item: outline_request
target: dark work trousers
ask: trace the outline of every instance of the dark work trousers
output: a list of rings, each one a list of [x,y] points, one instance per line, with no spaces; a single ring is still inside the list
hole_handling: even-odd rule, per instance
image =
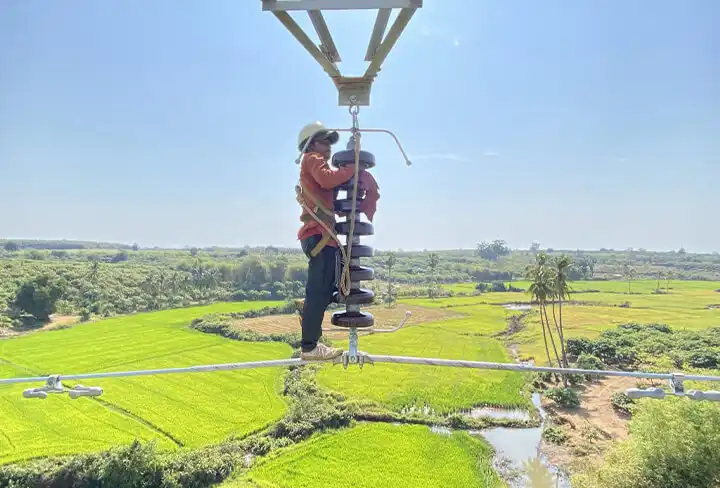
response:
[[[316,347],[322,334],[322,323],[327,306],[333,301],[333,294],[337,289],[337,280],[339,263],[337,247],[326,245],[316,256],[311,257],[310,252],[321,239],[321,235],[313,235],[301,241],[301,247],[309,260],[308,275],[302,319],[302,334],[301,349],[305,352],[310,351]]]

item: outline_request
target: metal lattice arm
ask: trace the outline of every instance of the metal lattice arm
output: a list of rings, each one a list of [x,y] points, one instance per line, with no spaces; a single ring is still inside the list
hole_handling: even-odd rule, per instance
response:
[[[275,16],[310,54],[330,77],[338,90],[338,104],[342,106],[357,105],[369,105],[371,87],[382,65],[417,9],[422,7],[422,0],[262,0],[263,10],[272,12]],[[324,18],[321,10],[359,10],[377,9],[378,11],[364,60],[370,63],[364,74],[360,76],[343,76],[335,64],[342,61]],[[289,11],[306,11],[320,40],[320,46],[316,46],[310,38],[291,16]],[[393,7],[401,9],[393,24],[385,35]]]

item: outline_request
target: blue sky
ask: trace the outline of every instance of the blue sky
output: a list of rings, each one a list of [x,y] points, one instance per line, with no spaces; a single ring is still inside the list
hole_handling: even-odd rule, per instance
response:
[[[375,173],[382,191],[373,236],[366,241],[380,248],[427,249],[473,247],[479,240],[504,239],[513,247],[527,247],[534,239],[554,248],[623,248],[720,250],[720,30],[720,3],[715,0],[657,1],[426,0],[386,61],[373,89],[371,106],[360,109],[361,126],[393,129],[415,162],[408,169],[387,136],[367,135],[363,145],[379,159]],[[329,78],[273,16],[261,10],[261,1],[117,0],[98,2],[21,0],[0,3],[0,237],[59,238],[137,242],[143,246],[224,245],[296,245],[299,212],[293,190],[297,177],[294,147],[298,128],[314,119],[345,128],[351,122]],[[371,11],[330,12],[328,22],[344,61],[339,67],[347,74],[360,74],[373,19]]]

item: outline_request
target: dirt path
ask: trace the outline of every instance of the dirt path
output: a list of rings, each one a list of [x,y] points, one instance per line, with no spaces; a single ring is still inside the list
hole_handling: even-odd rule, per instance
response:
[[[407,304],[400,304],[390,308],[382,305],[364,308],[362,309],[371,313],[375,316],[375,328],[386,329],[396,327],[402,320],[408,310],[412,314],[403,327],[411,327],[418,324],[460,317],[464,315],[445,309],[426,308]],[[239,320],[234,323],[240,328],[267,334],[272,333],[278,334],[300,332],[299,316],[293,315],[277,315]],[[324,334],[330,338],[339,337],[337,338],[347,337],[347,331],[343,329],[334,330],[330,324],[331,312],[326,312],[325,319],[323,323]],[[370,333],[361,331],[360,335]]]
[[[50,322],[42,326],[35,329],[21,330],[20,331],[7,328],[0,328],[0,339],[24,335],[40,331],[46,331],[65,326],[69,326],[73,325],[79,321],[80,316],[70,315],[52,315],[50,318]]]
[[[613,443],[627,438],[629,416],[618,412],[611,406],[611,398],[613,393],[637,386],[639,381],[645,388],[651,385],[635,378],[613,377],[589,384],[581,394],[581,407],[574,409],[561,409],[545,398],[542,404],[549,417],[547,426],[559,427],[567,436],[567,440],[560,446],[542,439],[541,449],[551,463],[572,471],[584,459],[602,456],[608,447]]]

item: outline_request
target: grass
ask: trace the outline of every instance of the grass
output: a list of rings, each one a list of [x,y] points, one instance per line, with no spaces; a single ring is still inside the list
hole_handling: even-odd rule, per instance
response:
[[[573,293],[570,299],[574,301],[591,303],[587,305],[567,305],[563,307],[563,320],[566,338],[581,337],[594,338],[603,330],[625,323],[664,323],[674,328],[699,330],[720,325],[720,309],[708,310],[708,305],[720,303],[720,293],[713,291],[720,288],[720,282],[674,282],[669,294],[652,294],[657,282],[637,282],[638,294],[608,293]],[[512,339],[518,343],[519,351],[523,357],[533,357],[537,362],[546,363],[541,331],[539,314],[535,311],[526,321],[527,327]],[[619,307],[624,302],[630,302],[629,308]],[[582,289],[578,284],[573,283],[573,289]],[[552,322],[552,310],[548,309],[548,314]],[[605,286],[609,283],[599,282]]]
[[[627,281],[579,281],[570,283],[572,303],[563,305],[563,319],[566,338],[579,337],[594,338],[603,330],[628,322],[647,323],[663,323],[676,328],[684,328],[697,330],[720,325],[720,309],[708,309],[709,305],[720,304],[720,282],[706,281],[671,281],[669,293],[656,294],[657,280],[643,280],[631,282],[631,294],[627,293]],[[412,299],[413,304],[436,308],[449,308],[469,315],[486,317],[487,305],[502,310],[501,304],[516,302],[530,302],[529,293],[486,293],[476,296],[446,298],[434,300],[424,299]],[[525,321],[525,330],[511,337],[523,359],[532,358],[539,363],[546,364],[539,315],[536,308]],[[444,288],[467,292],[475,288],[473,284],[464,283],[453,285],[443,285]],[[525,289],[530,285],[526,282],[514,282],[515,286]],[[665,291],[665,281],[660,281],[661,289]],[[552,322],[552,309],[548,308],[548,314]],[[619,307],[629,301],[629,308]]]
[[[344,394],[350,398],[372,400],[398,410],[411,405],[427,405],[440,414],[460,409],[467,409],[480,404],[509,406],[530,407],[530,401],[519,394],[525,380],[518,373],[454,368],[441,368],[429,366],[378,364],[365,366],[362,370],[352,367],[345,371],[338,366],[324,366],[317,375],[319,384]],[[391,334],[379,334],[361,338],[361,349],[367,353],[502,362],[510,361],[502,343],[488,336],[504,327],[502,310],[485,306],[470,310],[472,314],[465,318],[412,326]],[[347,347],[347,341],[342,341],[343,347]]]
[[[395,486],[433,488],[461,487],[465,488],[502,486],[490,466],[492,452],[485,442],[462,432],[456,432],[451,435],[434,434],[426,426],[396,426],[389,424],[361,424],[338,433],[317,435],[307,442],[286,449],[261,461],[245,475],[237,479],[226,482],[221,488],[296,488],[326,486],[351,486],[355,488],[373,488],[381,486]]]
[[[136,439],[157,439],[163,449],[181,445],[193,447],[222,440],[232,433],[243,435],[278,420],[287,408],[280,394],[283,369],[259,370],[97,380],[83,383],[102,386],[106,393],[99,399],[71,399],[57,395],[44,400],[25,400],[20,393],[31,384],[0,386],[0,464],[34,457],[101,450]],[[209,314],[260,308],[276,302],[229,303],[121,317],[59,330],[39,332],[0,341],[0,378],[8,377],[173,367],[288,357],[292,350],[286,344],[238,342],[188,329],[191,319]],[[412,405],[430,405],[438,414],[482,404],[528,407],[530,402],[520,394],[524,379],[519,373],[403,365],[376,364],[359,368],[324,365],[319,369],[318,384],[358,400],[371,400],[397,410]],[[626,295],[627,282],[571,283],[574,290],[599,289],[598,293],[574,293],[571,298],[579,303],[563,307],[566,337],[593,337],[603,330],[624,322],[663,322],[673,327],[699,329],[720,325],[720,310],[708,310],[708,305],[720,303],[720,282],[671,282],[671,294],[653,294],[656,281],[632,282],[632,295]],[[479,296],[432,300],[412,299],[409,304],[433,308],[450,308],[464,316],[423,324],[412,324],[394,333],[361,337],[360,349],[378,354],[450,358],[510,362],[508,354],[497,333],[505,330],[508,313],[501,303],[529,300],[527,293],[490,293]],[[428,434],[422,427],[395,430],[388,425],[388,432],[373,433],[374,442],[350,431],[339,435],[353,446],[352,455],[358,457],[358,470],[382,470],[385,462],[376,462],[364,456],[398,454],[405,435],[418,439],[411,443],[444,442],[432,455],[410,451],[422,463],[467,442]],[[537,313],[527,316],[525,329],[511,338],[522,356],[532,356],[542,364],[544,355]],[[341,449],[329,455],[328,463],[347,452]],[[334,446],[331,434],[321,441]],[[390,433],[400,436],[399,444],[391,440]],[[630,309],[617,306],[625,301],[631,302]],[[305,473],[302,463],[296,472]]]
[[[164,447],[200,445],[221,440],[234,433],[242,435],[260,428],[280,418],[287,407],[280,393],[283,371],[279,369],[105,379],[85,383],[104,387],[105,393],[99,400],[85,399],[71,400],[65,396],[52,396],[45,400],[25,400],[20,393],[25,388],[42,385],[20,384],[0,387],[0,463],[39,456],[93,451],[128,442],[135,438],[147,440],[154,438]],[[0,377],[174,367],[290,357],[291,347],[276,343],[248,343],[233,341],[187,329],[190,319],[214,312],[239,311],[268,304],[267,303],[224,303],[210,306],[128,316],[0,341],[0,357],[16,366],[0,365]]]

